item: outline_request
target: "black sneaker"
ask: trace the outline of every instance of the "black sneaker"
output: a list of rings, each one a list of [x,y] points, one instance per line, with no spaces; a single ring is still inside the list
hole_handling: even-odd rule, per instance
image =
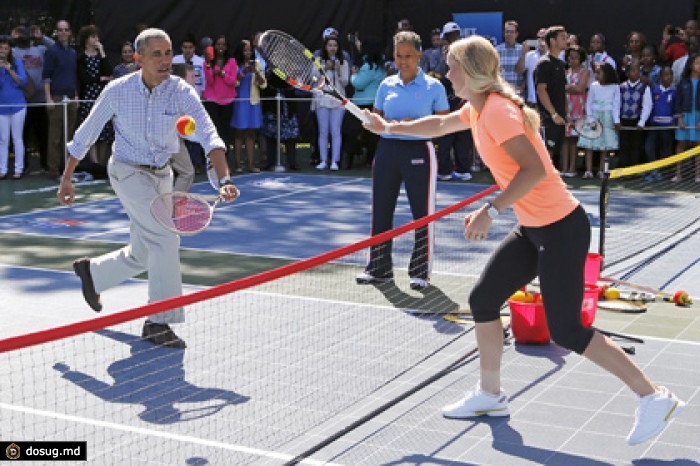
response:
[[[361,285],[372,284],[380,284],[393,282],[393,277],[383,277],[385,278],[376,277],[366,272],[364,272],[356,276],[356,283]]]
[[[179,349],[186,349],[186,343],[179,337],[175,334],[168,324],[162,324],[151,322],[147,320],[144,324],[142,334],[142,338],[157,346]]]

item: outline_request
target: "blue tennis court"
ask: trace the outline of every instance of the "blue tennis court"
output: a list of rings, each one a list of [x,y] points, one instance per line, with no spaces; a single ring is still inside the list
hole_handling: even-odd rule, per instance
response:
[[[10,382],[1,388],[2,438],[38,436],[37,432],[88,441],[89,463],[206,464],[282,464],[444,368],[476,344],[470,323],[449,322],[439,315],[415,315],[410,308],[443,300],[464,307],[469,284],[499,237],[479,251],[459,237],[459,218],[447,228],[437,228],[436,235],[450,261],[436,261],[434,294],[412,292],[402,275],[393,286],[358,288],[352,278],[364,263],[362,253],[299,278],[245,290],[190,309],[182,333],[189,346],[185,352],[152,347],[140,341],[140,320],[1,356],[0,374]],[[693,362],[700,356],[700,316],[695,308],[675,310],[667,304],[653,304],[647,314],[629,316],[599,312],[596,326],[641,335],[646,342],[636,345],[635,362],[689,403],[686,411],[662,436],[634,449],[624,443],[636,402],[623,385],[585,360],[558,347],[509,344],[504,354],[503,385],[511,400],[511,418],[464,421],[444,420],[439,410],[477,382],[477,362],[470,361],[312,455],[305,464],[546,464],[550,465],[699,464],[700,373]],[[209,230],[181,242],[186,251],[220,254],[233,260],[241,256],[303,259],[362,240],[369,234],[370,190],[369,179],[310,175],[264,174],[236,178],[243,197],[219,209]],[[7,322],[1,337],[84,321],[95,316],[83,302],[78,278],[72,273],[40,268],[0,265],[0,287]],[[129,225],[117,201],[110,199],[0,218],[0,231],[31,239],[37,236],[108,243],[124,243]],[[146,281],[136,279],[104,292],[105,315],[142,305],[147,297]],[[652,266],[657,274],[679,279],[690,291],[698,283],[684,280],[698,272],[680,256]],[[469,183],[438,184],[438,210],[487,188]],[[577,192],[596,228],[598,192]],[[653,337],[664,325],[677,325],[684,338]],[[402,194],[394,225],[410,222],[411,216]],[[505,234],[515,219],[509,214],[500,219],[499,235]],[[199,183],[193,191],[209,195],[209,186]],[[66,249],[66,262],[73,261],[73,251]],[[397,256],[410,254],[398,244]],[[187,285],[186,294],[203,288]],[[22,383],[11,376],[22,372]]]

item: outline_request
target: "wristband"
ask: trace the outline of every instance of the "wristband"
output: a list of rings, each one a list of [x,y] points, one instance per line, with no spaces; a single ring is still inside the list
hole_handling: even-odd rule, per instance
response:
[[[385,135],[389,135],[391,134],[390,130],[392,125],[391,123],[388,123],[384,125],[384,129],[383,134]]]
[[[224,177],[219,180],[219,185],[220,187],[228,185],[233,185],[233,183],[230,177]]]

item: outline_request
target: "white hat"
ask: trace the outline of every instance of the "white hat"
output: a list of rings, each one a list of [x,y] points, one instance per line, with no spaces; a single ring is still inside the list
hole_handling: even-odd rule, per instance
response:
[[[322,34],[322,39],[325,40],[329,37],[329,36],[334,35],[338,36],[338,32],[335,28],[331,27],[325,28]]]
[[[459,25],[457,23],[453,22],[449,22],[444,25],[444,26],[442,30],[441,38],[443,38],[444,39],[447,34],[453,32],[460,32],[461,35],[461,29]]]

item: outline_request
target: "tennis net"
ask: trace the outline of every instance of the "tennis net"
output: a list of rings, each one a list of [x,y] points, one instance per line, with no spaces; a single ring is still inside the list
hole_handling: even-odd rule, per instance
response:
[[[103,464],[143,462],[157,464],[245,464],[289,461],[308,446],[328,436],[331,424],[354,421],[393,388],[425,375],[425,361],[440,357],[444,349],[456,345],[466,351],[473,346],[473,336],[463,327],[445,319],[444,315],[466,310],[469,291],[491,253],[516,222],[511,212],[499,216],[487,241],[471,245],[463,240],[463,214],[495,191],[493,187],[433,215],[346,247],[259,274],[176,298],[62,327],[0,341],[0,394],[0,438],[21,441],[88,441],[88,461]],[[157,347],[139,338],[143,317],[185,305],[187,323],[173,327],[189,344],[185,351]],[[416,229],[430,227],[437,241],[427,252],[433,255],[432,286],[424,290],[409,289],[407,271]],[[355,276],[363,271],[370,247],[392,239],[395,282],[372,286],[355,285]]]
[[[674,252],[686,248],[697,251],[700,225],[700,146],[654,162],[612,170],[602,184],[600,208],[601,217],[600,234],[600,252],[605,257],[604,266],[606,275],[627,280],[637,274],[635,281],[662,290],[667,278],[653,271],[640,275],[644,270],[651,271],[650,265]]]

